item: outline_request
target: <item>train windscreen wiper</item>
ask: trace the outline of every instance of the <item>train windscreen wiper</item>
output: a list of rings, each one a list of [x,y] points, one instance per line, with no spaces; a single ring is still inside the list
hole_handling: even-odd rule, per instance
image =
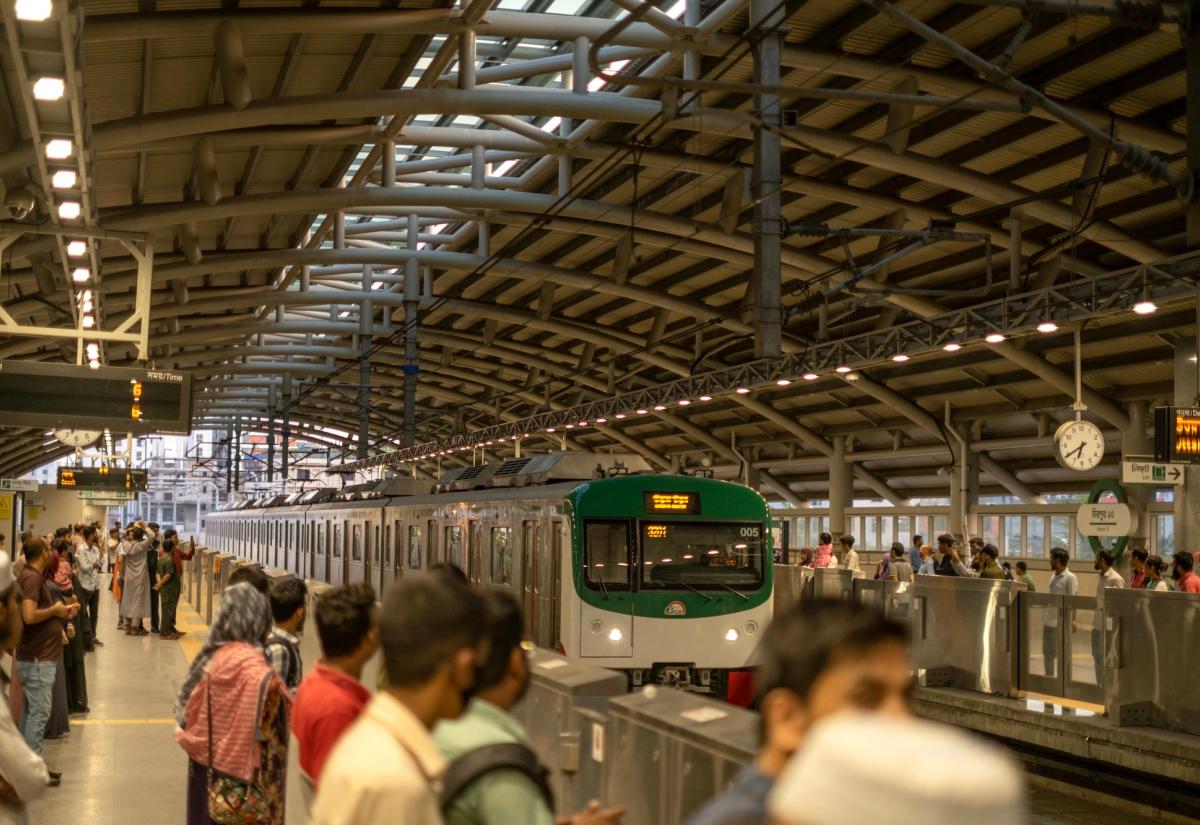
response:
[[[679,579],[678,584],[699,595],[705,599],[706,603],[712,601],[711,597],[702,591]]]

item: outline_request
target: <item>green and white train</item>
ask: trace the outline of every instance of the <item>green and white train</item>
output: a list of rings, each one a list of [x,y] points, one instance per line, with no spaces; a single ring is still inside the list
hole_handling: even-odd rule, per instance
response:
[[[557,648],[570,657],[629,673],[631,684],[670,683],[702,690],[722,690],[727,672],[749,666],[760,633],[771,620],[773,576],[770,522],[765,500],[756,492],[739,484],[695,476],[652,474],[640,457],[555,452],[448,471],[434,487],[402,478],[338,492],[326,490],[245,502],[209,515],[205,538],[211,548],[328,583],[370,582],[381,595],[402,575],[442,561],[460,566],[473,584],[509,587],[523,602],[530,638],[539,646]]]

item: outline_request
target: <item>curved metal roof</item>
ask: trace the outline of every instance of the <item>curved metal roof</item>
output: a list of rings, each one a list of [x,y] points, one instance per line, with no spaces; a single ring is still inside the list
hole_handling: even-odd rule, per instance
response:
[[[151,360],[197,374],[197,426],[277,415],[308,425],[356,431],[363,300],[371,302],[370,432],[377,447],[398,445],[403,424],[404,270],[414,258],[419,271],[417,441],[425,442],[754,360],[747,292],[753,263],[753,46],[745,2],[663,2],[648,13],[639,0],[475,0],[464,8],[420,0],[365,5],[335,1],[89,0],[72,35],[78,48],[66,85],[85,100],[85,158],[94,227],[148,233],[154,240]],[[891,3],[852,0],[795,0],[782,6],[783,278],[785,352],[993,299],[1010,289],[1009,249],[1019,226],[1016,292],[1167,259],[1187,251],[1183,205],[1174,186],[1185,169],[1185,65],[1176,6],[1159,3],[1164,15],[1098,2],[1079,15],[1065,2],[927,2],[903,5],[926,29],[893,14]],[[1039,492],[1078,487],[1083,476],[1059,473],[1046,446],[1048,423],[1069,415],[1070,330],[1052,334],[861,369],[858,383],[834,374],[570,432],[569,447],[636,449],[657,466],[756,464],[768,492],[795,500],[820,494],[833,439],[850,435],[862,487],[901,498],[944,490],[945,440],[894,396],[916,401],[935,426],[952,420],[997,449],[984,468],[986,488],[1019,493],[1023,474]],[[1182,304],[1147,321],[1114,309],[1084,333],[1087,385],[1126,418],[1093,413],[1107,427],[1128,425],[1128,405],[1170,396],[1174,341],[1194,328],[1195,315]],[[0,174],[6,187],[35,191],[43,221],[53,198],[34,139],[46,129],[26,100],[31,68],[18,48],[0,56]],[[54,241],[25,235],[4,261],[4,308],[22,321],[61,325],[69,288]],[[132,313],[137,266],[122,244],[101,239],[94,252],[104,327]],[[901,245],[890,236],[821,236],[820,227],[918,230],[949,221],[971,239],[929,240],[863,279],[852,276]],[[16,474],[64,452],[39,431],[6,430],[0,442],[0,475]],[[58,360],[74,354],[44,339],[13,337],[0,341],[2,357]],[[102,348],[106,363],[131,363],[134,346],[112,341]],[[35,36],[7,10],[4,20],[10,45]],[[982,80],[972,57],[1007,69]],[[563,433],[530,435],[558,445]]]

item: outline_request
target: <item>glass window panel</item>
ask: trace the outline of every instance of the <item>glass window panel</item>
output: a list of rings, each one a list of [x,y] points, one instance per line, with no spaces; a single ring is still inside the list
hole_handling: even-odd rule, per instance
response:
[[[948,516],[935,516],[932,520],[932,526],[927,532],[931,533],[936,540],[936,535],[940,535],[948,532]]]
[[[761,525],[684,522],[642,522],[641,527],[641,588],[646,589],[673,590],[753,590],[761,586],[764,566],[764,538]]]
[[[460,526],[449,526],[445,528],[443,551],[444,555],[443,560],[452,562],[462,566],[462,531]]]
[[[874,517],[864,517],[863,522],[864,526],[863,531],[862,549],[867,551],[878,550],[878,520]]]
[[[1050,516],[1050,530],[1049,545],[1051,548],[1056,547],[1060,547],[1070,550],[1071,532],[1071,520],[1069,516],[1065,515],[1057,516]]]
[[[910,545],[913,534],[912,527],[914,519],[906,516],[901,516],[896,519],[897,523],[897,532],[895,540],[901,542],[906,548]]]
[[[512,561],[511,528],[505,527],[493,527],[491,531],[491,579],[494,584],[507,584],[511,582],[512,576]]]
[[[408,528],[408,559],[407,563],[408,569],[417,570],[422,567],[421,560],[421,527],[413,525]]]
[[[611,589],[627,590],[629,586],[629,574],[630,558],[628,536],[628,523],[623,520],[602,521],[590,520],[585,523],[584,567],[585,583],[591,589],[605,591]]]
[[[362,543],[363,539],[363,527],[357,523],[352,526],[352,533],[351,552],[353,561],[362,561],[363,555]]]
[[[1045,528],[1046,520],[1044,516],[1028,516],[1026,520],[1026,542],[1025,555],[1030,558],[1042,559],[1047,557],[1047,552],[1045,540]]]
[[[1095,555],[1087,538],[1076,527],[1075,534],[1075,546],[1071,557],[1082,560],[1094,560]]]
[[[1018,556],[1022,555],[1023,526],[1024,518],[1020,516],[1006,516],[1003,518],[1004,530],[1003,539],[1004,543],[1001,549],[1005,556]]]
[[[880,527],[879,546],[880,551],[886,551],[890,550],[891,545],[894,540],[893,536],[895,535],[894,524],[895,519],[889,516],[879,518]]]
[[[1174,535],[1174,520],[1173,515],[1158,515],[1154,518],[1156,522],[1155,539],[1155,554],[1165,558],[1175,552]]]
[[[999,547],[1001,544],[1001,517],[997,516],[984,516],[979,518],[979,524],[980,534],[985,544],[989,543]]]

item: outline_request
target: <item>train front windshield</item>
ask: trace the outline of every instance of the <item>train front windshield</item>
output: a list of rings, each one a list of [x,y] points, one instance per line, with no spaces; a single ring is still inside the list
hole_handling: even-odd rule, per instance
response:
[[[640,523],[641,562],[639,566],[639,589],[757,590],[762,584],[764,567],[764,533],[762,525],[743,524],[656,521]]]

